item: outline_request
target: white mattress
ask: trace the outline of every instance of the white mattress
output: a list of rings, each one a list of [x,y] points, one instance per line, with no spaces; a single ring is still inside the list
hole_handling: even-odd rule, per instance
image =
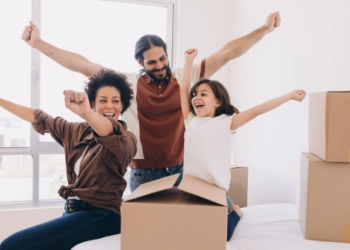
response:
[[[339,243],[305,240],[302,235],[298,220],[298,213],[296,205],[292,204],[267,204],[263,205],[256,205],[243,208],[244,216],[237,226],[233,236],[227,244],[226,250],[302,250],[350,250],[350,243]],[[109,250],[120,250],[120,235],[114,235],[100,239],[85,242],[76,246],[71,250],[94,250],[98,249]]]

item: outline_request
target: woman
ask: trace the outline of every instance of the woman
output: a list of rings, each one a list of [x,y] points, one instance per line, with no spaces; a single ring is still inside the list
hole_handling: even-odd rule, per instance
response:
[[[111,70],[104,69],[89,79],[85,87],[85,92],[77,92],[70,90],[64,91],[66,107],[86,121],[79,123],[70,123],[60,117],[54,118],[50,116],[43,111],[21,106],[0,98],[0,106],[22,119],[32,123],[34,129],[40,134],[49,133],[58,143],[64,147],[68,185],[60,188],[58,192],[66,201],[64,214],[60,217],[51,221],[20,231],[10,236],[1,243],[0,250],[15,249],[37,249],[69,249],[82,242],[120,233],[120,208],[123,192],[126,187],[126,182],[123,177],[130,162],[136,153],[136,140],[133,134],[127,130],[126,123],[117,119],[130,105],[133,94],[131,87],[126,81],[126,77]]]

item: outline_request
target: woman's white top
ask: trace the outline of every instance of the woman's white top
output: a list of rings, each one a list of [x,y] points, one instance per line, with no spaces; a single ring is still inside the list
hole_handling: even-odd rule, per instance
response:
[[[76,180],[77,182],[78,178],[80,171],[80,164],[89,146],[87,146],[80,157],[77,161],[74,168],[75,173],[77,177],[76,176]],[[74,196],[66,198],[69,200],[70,199],[75,199],[79,200],[81,199],[76,196]]]
[[[229,149],[231,131],[230,127],[233,116],[222,115],[215,117],[198,117],[190,113],[188,117],[185,121],[185,136],[184,159],[184,174],[186,174],[203,180],[216,185],[228,191],[230,183],[231,176],[229,168],[229,164],[227,154],[227,150]]]

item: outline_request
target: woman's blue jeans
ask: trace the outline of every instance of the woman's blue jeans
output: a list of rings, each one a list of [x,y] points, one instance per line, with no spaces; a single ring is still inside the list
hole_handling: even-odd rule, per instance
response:
[[[18,232],[10,236],[3,241],[0,246],[0,250],[69,250],[79,243],[120,233],[121,217],[116,213],[106,209],[93,207],[93,206],[80,200],[67,200],[65,207],[65,211],[61,217]]]

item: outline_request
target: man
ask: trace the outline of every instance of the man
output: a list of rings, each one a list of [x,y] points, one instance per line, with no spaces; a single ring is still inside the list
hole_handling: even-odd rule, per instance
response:
[[[177,68],[172,71],[169,67],[166,43],[159,37],[154,35],[145,35],[138,40],[135,47],[135,58],[143,69],[139,74],[130,74],[126,73],[127,79],[133,86],[135,97],[131,106],[123,115],[123,119],[127,122],[130,131],[134,133],[138,142],[136,155],[131,163],[130,188],[132,192],[141,184],[170,175],[180,173],[176,185],[178,185],[182,178],[184,141],[184,122],[181,109],[179,87],[178,81],[181,79],[182,69]],[[208,57],[202,60],[201,64],[194,65],[192,75],[195,83],[200,79],[210,77],[229,61],[238,57],[246,52],[267,34],[271,32],[280,25],[281,20],[278,12],[269,15],[264,25],[247,35],[229,42],[219,50]],[[81,55],[60,49],[42,40],[36,26],[31,22],[23,32],[22,39],[30,46],[38,50],[67,69],[78,72],[89,78],[104,67],[96,63],[91,62]]]

